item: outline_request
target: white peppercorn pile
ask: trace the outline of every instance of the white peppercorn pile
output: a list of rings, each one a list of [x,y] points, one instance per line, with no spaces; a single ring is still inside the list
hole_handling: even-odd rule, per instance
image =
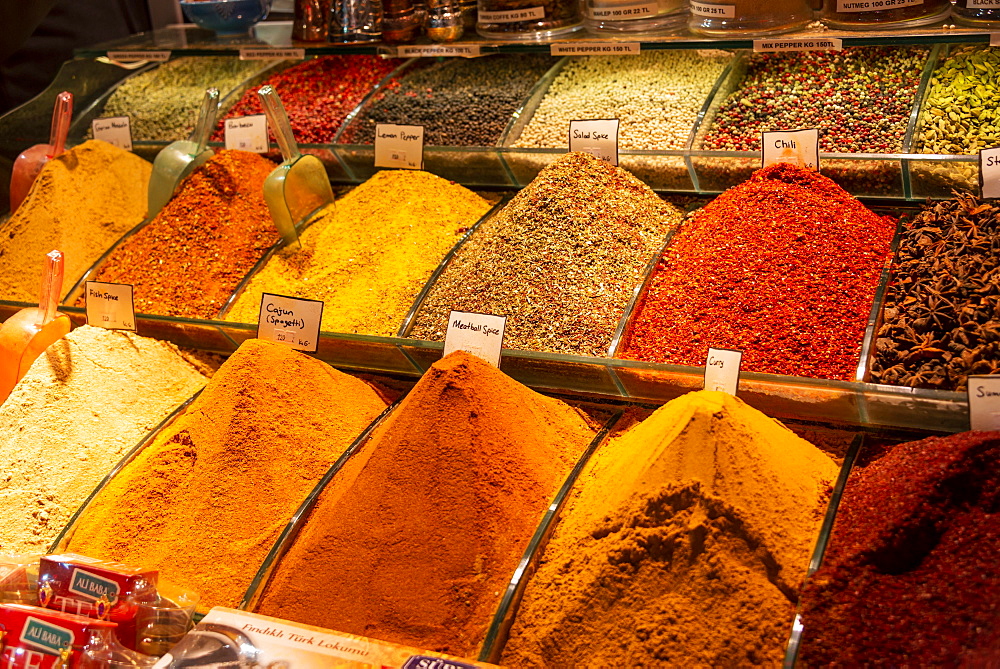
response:
[[[619,147],[623,150],[662,150],[683,149],[698,114],[713,86],[731,58],[730,53],[719,51],[651,51],[637,55],[606,57],[583,57],[571,59],[555,79],[529,122],[512,146],[523,148],[559,148],[567,145],[569,121],[577,119],[620,118]]]
[[[418,70],[389,85],[359,117],[355,124],[345,132],[342,142],[365,144],[373,142],[375,123],[392,123],[424,126],[425,144],[445,146],[493,146],[497,144],[512,115],[528,95],[535,84],[555,61],[548,56],[532,55],[501,55],[472,60],[455,59]]]
[[[267,67],[273,61],[243,61],[230,57],[185,57],[169,61],[150,71],[133,76],[122,83],[111,96],[100,116],[129,116],[133,140],[174,141],[188,138],[194,127],[207,88],[217,87],[223,97],[250,77]]]

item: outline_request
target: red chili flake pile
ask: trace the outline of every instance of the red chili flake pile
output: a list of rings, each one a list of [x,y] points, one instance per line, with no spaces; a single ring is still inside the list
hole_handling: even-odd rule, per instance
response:
[[[748,181],[730,189],[687,220],[662,257],[624,343],[622,357],[646,361],[702,366],[709,347],[743,350],[743,370],[787,375],[852,380],[859,361],[861,344],[880,274],[889,256],[894,220],[873,213],[828,178],[814,171],[783,163],[756,171]]]
[[[807,582],[800,600],[804,621],[804,635],[799,658],[805,666],[1000,666],[1000,486],[1000,432],[969,432],[947,437],[936,437],[898,445],[868,467],[852,472],[841,503],[824,564]]]
[[[154,220],[134,234],[113,251],[92,281],[132,284],[136,312],[195,318],[214,318],[243,278],[279,238],[263,196],[263,182],[277,165],[254,153],[222,150],[192,174]]]
[[[322,56],[306,61],[268,78],[264,83],[269,84],[276,90],[285,108],[297,142],[303,144],[330,144],[345,118],[380,81],[402,62],[395,59],[384,59],[370,55]],[[256,91],[261,87],[254,86],[230,109],[225,118],[260,114],[264,113]],[[224,141],[224,119],[213,136],[214,141]],[[275,141],[273,130],[269,129],[271,140]]]

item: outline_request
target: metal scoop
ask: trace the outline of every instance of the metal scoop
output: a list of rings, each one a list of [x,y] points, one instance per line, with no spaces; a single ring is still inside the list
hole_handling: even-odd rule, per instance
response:
[[[53,112],[49,143],[35,145],[27,149],[18,156],[14,163],[10,185],[10,209],[12,215],[27,196],[36,177],[47,162],[63,152],[72,116],[73,106],[73,93],[63,91],[57,96]]]
[[[43,272],[39,307],[21,309],[0,326],[0,403],[4,402],[17,383],[27,372],[32,364],[50,345],[70,332],[72,325],[69,317],[56,311],[62,289],[64,269],[64,259],[61,251],[55,249],[46,255],[46,266]]]
[[[298,246],[297,226],[306,220],[320,209],[333,201],[334,197],[325,168],[320,160],[314,156],[301,154],[295,141],[287,115],[278,95],[270,85],[265,85],[257,91],[269,122],[275,133],[284,161],[265,179],[263,191],[265,199],[276,227],[289,248]]]
[[[214,152],[206,148],[209,136],[214,128],[219,106],[220,96],[217,88],[208,88],[206,92],[196,125],[189,140],[181,140],[173,142],[160,151],[155,158],[148,188],[148,217],[153,217],[166,205],[181,182],[198,167],[211,158]]]

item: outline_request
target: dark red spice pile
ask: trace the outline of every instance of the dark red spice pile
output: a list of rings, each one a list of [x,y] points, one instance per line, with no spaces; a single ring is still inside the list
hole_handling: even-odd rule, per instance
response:
[[[283,103],[297,142],[301,144],[316,144],[331,143],[345,118],[379,82],[400,64],[399,60],[381,58],[369,55],[350,55],[346,56],[325,56],[306,61],[268,78],[265,83],[274,87]],[[228,118],[264,113],[256,91],[261,87],[255,86],[250,88],[224,117]],[[213,136],[214,141],[224,141],[224,123],[220,121],[219,127]],[[272,141],[276,141],[273,130],[269,130]]]
[[[141,313],[200,318],[214,318],[243,278],[279,237],[263,197],[263,182],[277,165],[254,153],[222,150],[192,174],[154,220],[129,238],[113,251],[92,280],[133,285],[135,310]]]
[[[744,371],[845,380],[853,380],[859,361],[860,349],[880,274],[889,256],[895,222],[872,212],[829,179],[816,172],[786,164],[778,164],[755,172],[749,180],[725,192],[686,222],[661,259],[624,342],[622,357],[647,361],[703,366],[709,347],[743,350]]]
[[[842,500],[823,567],[814,574],[800,595],[805,627],[799,658],[805,666],[1000,666],[1000,442],[1000,432],[969,432],[898,445],[872,464],[851,474]]]

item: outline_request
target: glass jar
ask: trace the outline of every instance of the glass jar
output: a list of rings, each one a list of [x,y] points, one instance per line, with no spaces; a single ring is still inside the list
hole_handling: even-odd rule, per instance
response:
[[[807,0],[714,0],[710,1],[691,0],[689,28],[694,32],[712,36],[759,36],[783,33],[801,28],[812,20],[813,12]]]
[[[956,24],[972,27],[995,28],[1000,26],[1000,0],[956,0],[952,10],[953,18]]]
[[[582,9],[584,25],[588,31],[596,33],[638,33],[674,31],[683,28],[688,22],[688,0],[582,0]]]
[[[428,37],[432,40],[438,42],[450,42],[461,38],[465,30],[461,8],[459,0],[428,0],[427,15],[425,23],[425,29]]]
[[[832,28],[857,29],[905,28],[931,24],[946,19],[952,6],[950,0],[825,0],[821,17],[824,23]]]
[[[420,18],[417,13],[413,0],[382,0],[382,40],[388,44],[400,44],[414,41],[418,35],[420,24]]]
[[[336,43],[353,43],[379,41],[381,37],[382,23],[382,5],[381,0],[332,0],[331,7],[330,25],[328,33],[328,41]]]
[[[487,38],[508,39],[541,40],[556,38],[573,32],[582,28],[579,7],[579,0],[478,0],[478,19],[475,27],[478,34]]]
[[[294,18],[292,36],[295,41],[326,41],[329,22],[330,0],[295,0],[294,9]]]

